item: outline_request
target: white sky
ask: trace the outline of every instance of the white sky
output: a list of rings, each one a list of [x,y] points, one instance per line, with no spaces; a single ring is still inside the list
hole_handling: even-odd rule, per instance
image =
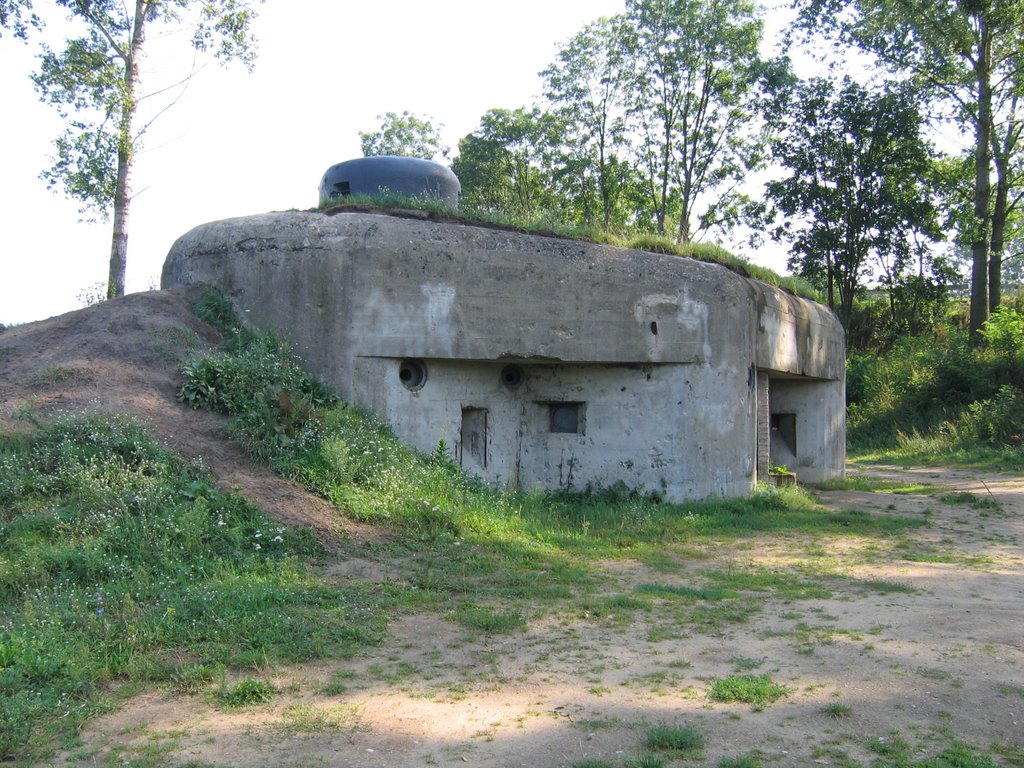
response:
[[[407,110],[434,118],[454,152],[459,138],[475,130],[487,109],[528,105],[539,97],[543,84],[537,73],[554,60],[557,47],[590,21],[623,11],[624,0],[524,0],[502,4],[476,0],[397,0],[354,3],[323,0],[270,0],[258,10],[259,59],[251,76],[240,66],[209,66],[192,81],[184,97],[154,125],[136,162],[129,237],[128,292],[155,287],[165,255],[176,238],[200,223],[235,216],[316,205],[319,179],[330,165],[360,155],[358,132],[376,129],[383,112]],[[36,66],[35,49],[5,35],[0,42],[0,101],[4,106],[4,153],[0,173],[0,323],[13,324],[44,318],[82,306],[77,294],[107,277],[110,224],[80,224],[76,203],[49,191],[37,175],[50,164],[52,141],[62,127],[55,111],[39,102],[28,76]],[[158,40],[145,65],[143,91],[182,78],[190,63],[167,52],[188,48],[181,36]],[[777,248],[751,258],[781,271],[784,260]],[[52,0],[36,0],[40,11],[52,10]]]

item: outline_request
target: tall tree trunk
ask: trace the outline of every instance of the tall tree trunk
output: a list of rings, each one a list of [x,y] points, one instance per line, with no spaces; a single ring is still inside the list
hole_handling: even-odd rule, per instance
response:
[[[1009,196],[1011,181],[1010,161],[1021,137],[1022,128],[1017,118],[1018,95],[1011,99],[1002,142],[996,134],[992,136],[992,151],[996,174],[996,193],[992,216],[992,227],[988,271],[989,311],[994,312],[1001,303],[1001,269],[1005,243],[1005,235],[1009,210]]]
[[[991,233],[991,245],[988,257],[988,307],[991,314],[1001,305],[1001,272],[1002,260],[1005,244],[1005,234],[1007,219],[1007,205],[1009,189],[1009,179],[1003,174],[999,174],[997,178],[995,201],[992,214]]]
[[[121,148],[118,152],[117,177],[114,200],[113,226],[111,244],[107,290],[107,299],[123,296],[125,292],[128,238],[128,224],[131,195],[130,189],[131,159],[130,149]],[[122,142],[126,139],[122,135]],[[126,138],[130,141],[130,135]]]
[[[148,9],[153,0],[136,0],[130,49],[124,54],[124,91],[119,124],[117,171],[107,292],[107,299],[124,295],[127,262],[129,210],[132,198],[131,189],[131,172],[134,159],[133,152],[134,133],[133,126],[136,111],[139,76],[138,62],[144,40],[145,25]]]
[[[984,14],[978,14],[976,18],[979,26],[979,40],[977,56],[974,66],[977,83],[978,111],[976,126],[974,210],[975,230],[972,242],[972,273],[969,328],[972,340],[977,341],[979,333],[989,315],[988,274],[989,237],[991,220],[991,180],[990,176],[992,121],[991,50],[991,32]]]

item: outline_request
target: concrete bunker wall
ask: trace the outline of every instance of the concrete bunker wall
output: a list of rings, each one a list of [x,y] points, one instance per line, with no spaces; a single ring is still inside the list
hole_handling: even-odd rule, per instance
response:
[[[807,467],[794,467],[810,479],[842,473],[836,450],[813,451],[815,428],[833,430],[817,439],[824,446],[843,445],[842,384],[841,332],[832,313],[719,267],[681,258],[495,230],[363,214],[320,215],[290,212],[204,224],[178,240],[165,262],[163,285],[203,282],[222,286],[251,323],[276,330],[342,397],[376,412],[404,440],[427,452],[443,441],[468,470],[494,481],[567,488],[624,483],[651,491],[663,489],[670,500],[747,494],[768,464],[759,446],[768,436],[770,422],[758,400],[764,386],[804,410],[839,402],[839,418],[804,414]],[[797,401],[773,384],[783,376],[829,392]],[[410,361],[425,368],[426,383],[409,388]],[[502,377],[509,365],[518,367],[523,379],[513,388]]]

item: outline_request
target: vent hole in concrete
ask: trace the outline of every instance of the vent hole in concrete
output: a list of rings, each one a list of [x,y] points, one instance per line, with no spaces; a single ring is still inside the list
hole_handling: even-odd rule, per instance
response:
[[[656,321],[652,321],[650,324],[650,330],[653,335],[658,336],[658,325]]]
[[[416,359],[405,359],[401,361],[399,368],[399,379],[404,387],[411,391],[416,391],[422,388],[426,382],[427,378],[427,370],[426,365],[422,360]]]
[[[517,365],[508,365],[501,370],[500,377],[501,383],[508,389],[513,390],[519,387],[523,382],[525,378],[525,373],[521,367]]]

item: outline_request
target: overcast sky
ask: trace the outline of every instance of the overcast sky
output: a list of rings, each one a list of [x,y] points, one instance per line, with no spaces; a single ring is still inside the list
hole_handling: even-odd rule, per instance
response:
[[[504,4],[467,0],[397,0],[357,3],[322,0],[267,0],[254,27],[259,40],[259,57],[252,75],[239,65],[226,69],[211,64],[192,80],[181,100],[154,125],[137,160],[133,185],[136,195],[131,211],[127,285],[130,292],[156,286],[163,260],[175,239],[200,223],[228,217],[316,205],[319,179],[330,165],[360,155],[358,132],[376,129],[383,112],[406,110],[433,118],[454,150],[459,138],[474,130],[487,109],[528,105],[538,98],[543,84],[537,73],[554,60],[558,43],[566,41],[587,22],[623,11],[623,0],[522,0]],[[0,322],[8,324],[40,319],[82,306],[77,296],[87,287],[106,282],[110,224],[80,224],[76,203],[47,190],[38,175],[48,164],[61,123],[52,109],[40,104],[29,79],[37,50],[5,35],[0,42],[0,101],[4,106],[4,152],[0,182],[0,244],[3,268],[0,284]],[[144,90],[179,80],[188,71],[187,38],[173,35],[156,39],[144,67]],[[753,259],[781,270],[777,248],[774,255]],[[52,9],[52,0],[36,0],[41,11]]]

